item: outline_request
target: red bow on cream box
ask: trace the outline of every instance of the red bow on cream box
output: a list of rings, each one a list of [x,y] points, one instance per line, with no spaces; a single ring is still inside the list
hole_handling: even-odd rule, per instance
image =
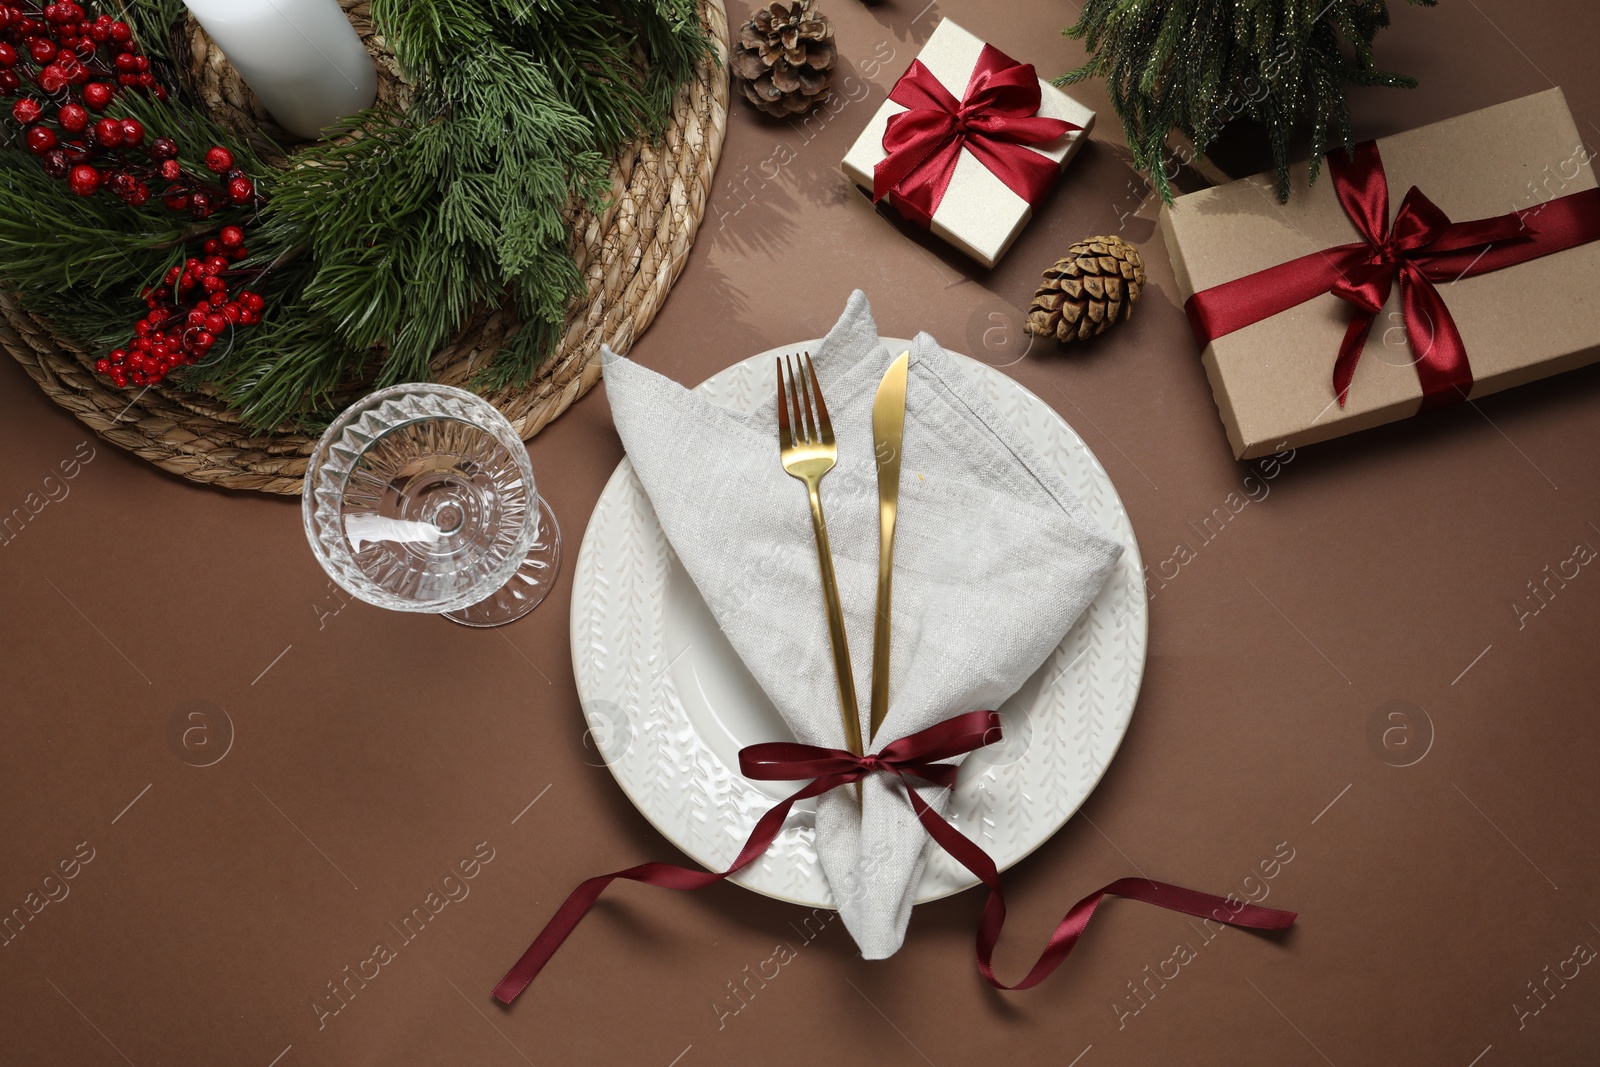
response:
[[[987,267],[994,267],[1030,219],[1034,207],[1087,138],[1096,114],[1038,77],[1032,65],[1020,64],[948,19],[941,22],[842,160],[843,171],[876,200],[887,199],[909,221],[927,228]]]

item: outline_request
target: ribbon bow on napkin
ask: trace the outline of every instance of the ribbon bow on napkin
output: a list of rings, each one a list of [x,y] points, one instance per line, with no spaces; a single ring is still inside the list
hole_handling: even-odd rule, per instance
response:
[[[1388,182],[1376,142],[1368,141],[1328,156],[1329,172],[1340,203],[1363,240],[1322,250],[1195,293],[1185,305],[1191,326],[1202,349],[1214,339],[1292,308],[1319,295],[1332,293],[1356,307],[1334,366],[1333,385],[1339,404],[1344,406],[1359,359],[1374,321],[1398,278],[1403,321],[1427,409],[1467,397],[1474,382],[1465,344],[1436,284],[1487,273],[1600,239],[1600,189],[1571,194],[1534,207],[1489,218],[1455,223],[1414,185],[1408,191],[1391,225],[1388,220]]]
[[[704,889],[748,866],[772,844],[794,804],[883,772],[903,781],[913,808],[928,834],[991,890],[977,934],[977,962],[981,977],[998,990],[1030,989],[1049,976],[1075,947],[1101,901],[1108,895],[1122,896],[1203,918],[1254,929],[1278,930],[1291,926],[1297,915],[1142,878],[1121,878],[1077,902],[1063,918],[1027,976],[1014,985],[1005,985],[995,976],[992,957],[1007,914],[998,872],[990,857],[931,808],[911,786],[910,777],[922,778],[948,789],[954,786],[959,767],[938,761],[960,756],[1000,739],[1001,717],[993,711],[976,711],[944,720],[915,734],[892,742],[877,753],[860,756],[845,750],[782,742],[752,745],[740,751],[741,773],[756,780],[812,780],[762,815],[732,864],[723,871],[714,873],[653,862],[587,880],[574,890],[493,992],[496,998],[509,1005],[533,980],[606,889],[617,878],[679,890]]]
[[[1061,170],[1057,162],[1024,146],[1048,142],[1080,127],[1064,120],[1037,116],[1043,99],[1034,66],[1019,63],[985,43],[963,97],[959,102],[920,60],[914,60],[888,97],[909,109],[889,117],[882,144],[888,155],[874,167],[874,203],[892,192],[894,204],[907,220],[927,229],[944,195],[964,147],[1030,205],[1047,191]]]

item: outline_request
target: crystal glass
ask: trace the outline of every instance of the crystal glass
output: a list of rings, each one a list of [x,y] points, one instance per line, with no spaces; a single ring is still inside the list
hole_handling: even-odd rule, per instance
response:
[[[405,384],[373,392],[340,415],[321,438],[307,465],[302,512],[308,539],[321,565],[335,582],[359,599],[393,610],[439,613],[468,626],[497,626],[521,617],[545,598],[558,572],[561,546],[558,525],[537,492],[526,448],[508,421],[492,405],[468,391],[437,384]]]

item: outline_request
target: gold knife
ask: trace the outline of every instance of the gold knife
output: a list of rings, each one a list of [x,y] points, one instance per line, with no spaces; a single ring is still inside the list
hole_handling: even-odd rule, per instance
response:
[[[901,468],[908,369],[910,352],[906,351],[894,360],[880,382],[873,404],[873,427],[880,502],[880,558],[872,669],[869,728],[869,740],[874,738],[888,710],[889,702],[890,636],[893,550]]]

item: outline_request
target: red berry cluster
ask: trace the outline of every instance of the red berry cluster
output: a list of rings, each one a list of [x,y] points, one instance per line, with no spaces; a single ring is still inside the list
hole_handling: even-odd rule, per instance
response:
[[[99,111],[110,103],[118,86],[144,88],[163,101],[167,95],[150,70],[150,60],[137,52],[129,25],[102,15],[90,21],[81,5],[70,3],[49,3],[41,11],[0,3],[0,67],[0,94],[13,95],[21,86],[23,80],[14,68],[19,58],[27,58],[38,68],[32,78],[46,94],[56,94],[69,85],[83,86],[86,98]],[[109,65],[101,56],[102,47],[116,55]]]
[[[143,294],[150,311],[135,324],[135,339],[125,348],[115,350],[95,363],[97,372],[110,378],[117,387],[158,383],[176,366],[198,363],[211,350],[220,336],[231,327],[257,324],[267,304],[262,295],[246,290],[231,294],[226,276],[230,262],[242,259],[248,254],[243,229],[231,224],[204,243],[205,258],[189,258],[182,266],[169,269],[163,285]],[[185,314],[178,305],[191,305]]]
[[[169,137],[156,137],[146,145],[147,129],[135,118],[100,117],[122,88],[147,93],[164,102],[168,92],[153,75],[149,58],[141,54],[127,23],[102,14],[91,21],[77,2],[51,3],[38,10],[0,1],[0,96],[16,96],[28,80],[35,87],[14,102],[10,115],[22,130],[25,149],[40,157],[46,175],[65,180],[72,194],[89,197],[104,189],[135,208],[150,202],[152,184],[162,184],[161,203],[169,210],[202,222],[226,207],[258,208],[256,185],[225,147],[213,146],[204,154],[205,176],[183,170],[178,143]],[[163,285],[143,293],[149,312],[135,324],[135,340],[96,362],[96,370],[120,386],[158,383],[173,367],[199,362],[230,327],[257,323],[266,305],[261,295],[241,289],[231,294],[229,275],[259,276],[260,272],[229,271],[230,264],[246,258],[245,233],[239,225],[229,223],[204,242],[204,258],[193,258],[167,272]]]
[[[170,183],[161,197],[168,208],[204,220],[225,204],[246,205],[255,199],[255,185],[224,148],[211,148],[205,165],[219,177],[217,184],[198,183],[184,173],[177,159],[178,145],[169,138],[156,138],[143,153],[146,130],[135,118],[92,118],[112,104],[119,87],[151,92],[161,100],[167,93],[151,71],[149,58],[140,53],[127,24],[102,14],[90,22],[80,4],[51,3],[36,13],[0,3],[0,95],[15,95],[24,85],[18,63],[45,98],[25,94],[12,105],[12,117],[24,131],[26,149],[42,157],[46,174],[67,180],[71,192],[88,197],[103,188],[136,207],[151,199],[150,182],[160,180]]]

